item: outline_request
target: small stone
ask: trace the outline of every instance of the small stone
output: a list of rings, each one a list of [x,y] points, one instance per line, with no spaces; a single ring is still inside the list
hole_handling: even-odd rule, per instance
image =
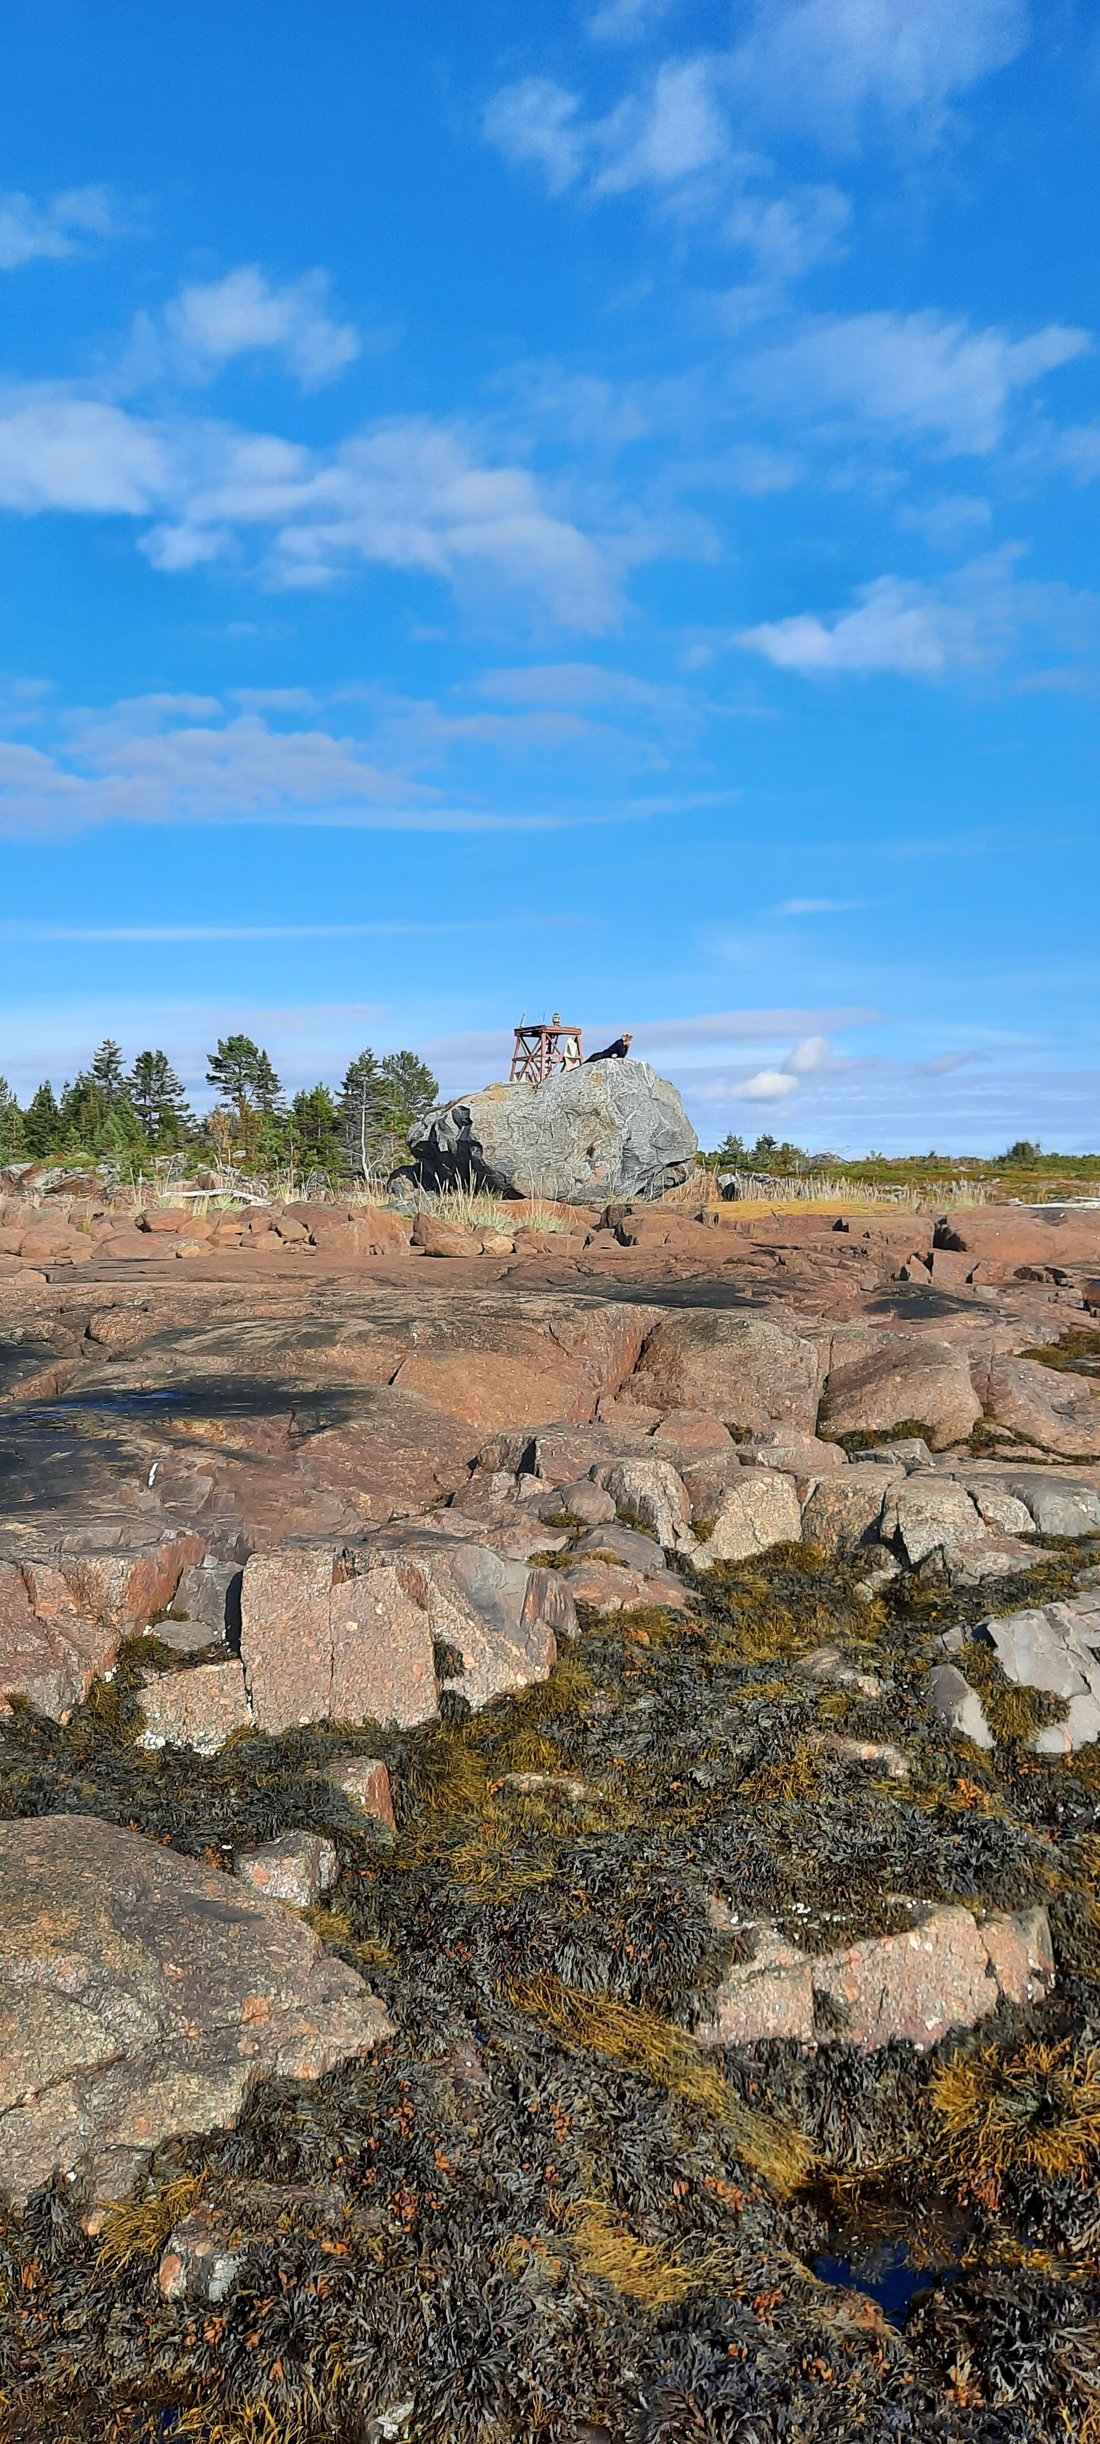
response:
[[[1093,1744],[1100,1735],[1100,1704],[1092,1694],[1083,1693],[1070,1697],[1064,1720],[1041,1727],[1035,1734],[1030,1744],[1033,1752],[1043,1756],[1059,1756],[1069,1754],[1086,1745]]]
[[[744,1559],[780,1543],[799,1541],[802,1530],[802,1516],[793,1478],[762,1467],[741,1471],[739,1480],[722,1495],[711,1533],[697,1545],[697,1559],[699,1568],[707,1571],[722,1561]]]
[[[1059,1477],[1028,1471],[1010,1479],[1010,1489],[1026,1507],[1037,1530],[1041,1535],[1067,1538],[1090,1537],[1100,1534],[1100,1494],[1088,1486]]]
[[[363,1814],[375,1818],[393,1831],[395,1824],[389,1775],[386,1765],[381,1760],[355,1755],[333,1759],[325,1770],[324,1778],[338,1788]]]
[[[328,1953],[301,1919],[200,1862],[84,1814],[16,1820],[0,1826],[0,2183],[19,2203],[58,2174],[85,2174],[93,2205],[127,2194],[155,2148],[168,2138],[232,2125],[256,2082],[267,2076],[312,2080],[393,2035],[393,2024],[357,1974]]]
[[[204,1651],[214,1644],[218,1634],[198,1621],[167,1619],[150,1625],[146,1635],[153,1637],[171,1653],[183,1657]]]
[[[985,1532],[975,1505],[964,1487],[952,1479],[929,1474],[910,1475],[892,1488],[884,1506],[881,1531],[884,1539],[897,1538],[909,1564],[914,1568],[937,1551],[979,1542]]]
[[[877,1540],[884,1505],[892,1483],[900,1478],[896,1462],[889,1475],[862,1459],[819,1483],[807,1502],[802,1521],[802,1539],[824,1553],[846,1557],[856,1553],[860,1547]]]
[[[532,1771],[508,1773],[503,1779],[503,1787],[524,1796],[538,1797],[542,1795],[567,1798],[572,1804],[581,1804],[587,1796],[586,1786],[581,1779],[573,1775],[546,1773]]]
[[[882,1684],[876,1675],[858,1670],[844,1659],[837,1647],[828,1645],[819,1647],[803,1658],[800,1668],[808,1677],[818,1682],[851,1688],[871,1700],[880,1699],[883,1693]]]
[[[1031,1535],[1034,1531],[1034,1522],[1025,1504],[1016,1496],[1001,1485],[981,1480],[970,1480],[968,1489],[986,1526],[1005,1535],[1014,1537]]]
[[[810,2049],[815,2045],[815,2007],[819,2001],[827,2008],[831,2040],[871,2052],[900,2040],[927,2051],[952,2029],[969,2029],[996,2009],[1002,1999],[1023,2004],[1041,2001],[1054,1983],[1054,1963],[1046,1912],[1040,1908],[976,1919],[960,1904],[917,1908],[911,1925],[901,1932],[857,1941],[822,1957],[801,1953],[773,1928],[760,1928],[755,1958],[731,1965],[720,1987],[713,2021],[696,2032],[702,2045],[750,2044],[786,2037]]]
[[[983,1625],[983,1635],[993,1646],[1005,1676],[1015,1683],[1068,1699],[1086,1691],[1088,1684],[1079,1658],[1074,1655],[1064,1633],[1051,1622],[1046,1611],[1026,1608],[1000,1619],[992,1619]]]
[[[191,1748],[201,1755],[218,1754],[232,1732],[251,1725],[251,1712],[240,1662],[236,1660],[199,1665],[187,1670],[146,1673],[140,1682],[139,1699],[144,1719],[139,1745],[154,1750],[168,1745]]]
[[[816,1745],[846,1762],[880,1766],[890,1780],[903,1781],[909,1778],[910,1769],[908,1761],[901,1750],[892,1743],[866,1740],[835,1733],[816,1736]]]
[[[995,1743],[980,1698],[959,1669],[953,1663],[934,1666],[930,1676],[930,1698],[936,1717],[950,1730],[968,1738],[984,1749],[991,1750]]]
[[[592,1529],[575,1547],[575,1556],[577,1560],[608,1557],[644,1574],[664,1567],[664,1552],[654,1539],[615,1521]]]
[[[682,1479],[669,1460],[631,1458],[597,1467],[594,1480],[611,1496],[617,1508],[651,1529],[662,1547],[689,1552],[695,1548],[690,1526],[691,1504]]]
[[[335,1883],[338,1871],[336,1846],[326,1837],[307,1830],[296,1830],[280,1836],[252,1850],[237,1854],[233,1873],[257,1893],[299,1909],[311,1908]]]

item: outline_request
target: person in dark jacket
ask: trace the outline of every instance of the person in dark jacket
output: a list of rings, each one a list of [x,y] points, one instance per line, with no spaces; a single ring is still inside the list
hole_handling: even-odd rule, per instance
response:
[[[610,1045],[602,1050],[587,1056],[586,1065],[604,1060],[621,1059],[628,1057],[632,1039],[631,1032],[625,1032]]]

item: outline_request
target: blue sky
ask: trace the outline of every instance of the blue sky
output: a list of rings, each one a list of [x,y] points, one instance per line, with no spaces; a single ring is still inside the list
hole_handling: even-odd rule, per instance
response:
[[[764,1128],[816,1147],[994,1151],[1021,1133],[1070,1150],[1098,1145],[1097,947],[1100,21],[1073,0],[531,0],[379,7],[366,0],[191,0],[187,10],[7,0],[0,146],[0,1067],[20,1092],[72,1073],[102,1034],[167,1048],[202,1102],[206,1047],[232,1027],[258,1036],[291,1086],[336,1077],[361,1044],[417,1046],[455,1092],[500,1073],[514,1020],[557,1008],[600,1038],[622,1029],[681,1087],[705,1143]]]

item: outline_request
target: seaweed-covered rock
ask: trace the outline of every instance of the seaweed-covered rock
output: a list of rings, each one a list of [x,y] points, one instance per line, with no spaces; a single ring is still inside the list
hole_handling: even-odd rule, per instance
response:
[[[318,1939],[282,1905],[245,1892],[220,1873],[93,1817],[66,1814],[0,1825],[0,2184],[19,2201],[59,2171],[84,2173],[96,2198],[124,2196],[157,2143],[172,2134],[232,2124],[255,2081],[268,2072],[309,2081],[394,2033],[380,2004],[353,1970],[325,1954]]]
[[[621,1198],[655,1198],[686,1179],[699,1149],[677,1090],[640,1060],[599,1061],[554,1075],[534,1090],[527,1084],[498,1084],[432,1111],[409,1140],[420,1178],[431,1189],[469,1182],[514,1196],[545,1196],[576,1205],[599,1207]]]

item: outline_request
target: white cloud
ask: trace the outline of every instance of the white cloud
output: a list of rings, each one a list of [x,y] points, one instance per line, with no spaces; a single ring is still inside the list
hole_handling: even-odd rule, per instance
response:
[[[561,193],[593,171],[592,193],[613,194],[649,184],[666,189],[721,168],[727,183],[748,165],[736,152],[733,133],[755,123],[807,131],[832,148],[851,149],[865,125],[872,132],[905,130],[926,141],[937,133],[954,98],[1019,55],[1030,35],[1026,0],[867,0],[756,0],[746,33],[732,48],[670,57],[627,91],[603,119],[584,113],[581,96],[550,76],[529,76],[501,88],[485,106],[482,131],[509,163],[539,170],[552,193]],[[628,41],[650,31],[667,12],[670,0],[600,0],[586,27],[599,41]]]
[[[857,590],[854,608],[822,615],[811,611],[741,631],[735,642],[781,668],[806,676],[890,674],[935,681],[954,671],[993,665],[1034,637],[1050,638],[1067,655],[1094,654],[1100,637],[1100,599],[1057,584],[1019,580],[1014,573],[1021,547],[1012,545],[966,565],[939,587],[886,575]]]
[[[156,924],[121,926],[73,926],[0,919],[0,936],[34,941],[113,945],[296,942],[343,939],[465,935],[471,933],[510,933],[518,919],[507,916],[436,921],[415,919],[356,923],[284,924],[256,925]],[[553,927],[580,921],[525,911],[522,920],[524,926]]]
[[[921,505],[911,504],[903,506],[898,513],[898,524],[904,528],[922,533],[933,549],[950,551],[974,536],[975,530],[989,527],[992,522],[992,509],[989,501],[979,496],[955,493]]]
[[[1017,57],[1029,38],[1027,0],[756,0],[754,22],[729,61],[731,80],[745,107],[764,121],[809,131],[830,144],[851,147],[863,126],[906,123],[924,135],[934,134],[953,98]]]
[[[551,506],[536,475],[521,465],[489,464],[462,432],[424,418],[397,419],[368,429],[326,452],[213,420],[149,419],[96,399],[25,387],[0,396],[0,505],[28,515],[50,509],[156,518],[141,544],[155,566],[172,573],[214,560],[253,531],[266,538],[265,577],[277,587],[325,587],[355,564],[373,563],[430,575],[460,587],[518,593],[563,625],[596,632],[616,617],[620,566],[647,547],[641,533],[597,540]]]
[[[1050,324],[1019,341],[998,329],[976,330],[964,320],[928,310],[909,314],[882,312],[808,320],[790,341],[757,354],[745,371],[750,389],[767,404],[796,403],[800,422],[809,410],[846,412],[865,425],[886,429],[906,438],[931,438],[947,451],[979,455],[994,451],[1002,436],[1006,409],[1014,391],[1032,386],[1046,373],[1083,354],[1091,344],[1086,331]]]
[[[707,55],[663,63],[647,90],[627,97],[610,116],[591,131],[593,145],[604,160],[594,179],[595,194],[615,195],[646,184],[666,189],[694,176],[721,160],[729,145],[727,124],[714,93],[714,64]]]
[[[0,270],[14,270],[35,259],[63,259],[79,252],[88,237],[107,237],[117,233],[118,223],[111,195],[104,186],[91,185],[58,193],[41,206],[20,191],[0,195]]]
[[[950,664],[974,659],[972,627],[964,613],[934,597],[926,587],[886,576],[859,590],[856,608],[826,619],[809,612],[742,631],[738,641],[779,668],[804,674],[889,672],[926,678],[941,678]]]
[[[1080,483],[1095,481],[1100,475],[1100,421],[1089,425],[1077,425],[1066,428],[1052,441],[1052,453],[1055,463],[1063,467]]]
[[[726,225],[725,234],[730,244],[752,251],[767,282],[780,286],[841,255],[852,218],[850,200],[833,184],[793,187],[778,196],[747,192],[737,200]]]
[[[483,116],[483,134],[511,165],[536,167],[543,175],[552,194],[561,192],[578,178],[585,158],[585,138],[577,119],[580,99],[552,78],[532,76],[502,88],[486,104]]]
[[[642,39],[652,32],[675,4],[675,0],[602,0],[586,21],[586,31],[593,40],[609,43],[628,42]]]
[[[830,1069],[833,1064],[832,1048],[827,1036],[818,1034],[806,1038],[794,1048],[788,1059],[786,1067],[796,1077],[808,1076]]]
[[[170,459],[158,427],[135,420],[126,411],[99,400],[75,398],[26,386],[0,394],[0,505],[27,514],[53,509],[138,516],[150,513],[172,482]]]
[[[731,1088],[731,1092],[736,1099],[754,1102],[781,1102],[797,1089],[798,1079],[787,1071],[764,1069]]]
[[[283,285],[270,282],[258,264],[237,267],[218,281],[186,284],[165,311],[165,329],[177,368],[198,380],[211,379],[236,357],[259,353],[277,356],[306,389],[313,390],[335,379],[361,352],[361,339],[352,324],[336,320],[330,311],[328,276],[319,269]]]
[[[529,77],[500,89],[487,104],[482,118],[485,137],[512,165],[537,169],[552,194],[559,194],[591,172],[589,194],[611,196],[649,185],[667,191],[717,164],[729,150],[729,130],[716,87],[716,61],[710,53],[692,57],[666,60],[638,89],[630,92],[601,120],[582,116],[580,97],[551,77]]]

